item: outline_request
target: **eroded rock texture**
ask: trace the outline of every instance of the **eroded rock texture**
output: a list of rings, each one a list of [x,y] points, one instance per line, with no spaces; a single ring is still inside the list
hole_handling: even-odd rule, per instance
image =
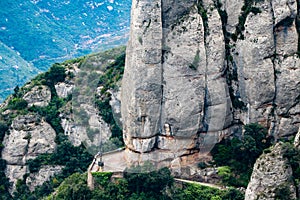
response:
[[[7,167],[5,173],[6,175],[13,184],[12,191],[14,190],[16,183],[18,179],[23,179],[23,175],[28,172],[28,166],[26,165],[28,160],[36,158],[38,155],[55,152],[54,151],[56,147],[55,138],[56,134],[53,128],[46,122],[36,115],[26,115],[22,116],[19,116],[14,119],[10,128],[10,134],[5,136],[3,143],[4,147],[2,151],[2,158],[7,161]],[[43,175],[47,177],[47,174]],[[46,181],[47,179],[42,180]]]
[[[57,174],[61,172],[63,168],[62,166],[43,166],[38,172],[30,174],[28,178],[26,179],[26,183],[28,186],[30,190],[30,191],[34,191],[38,185],[39,186],[42,185],[45,181],[50,179],[50,178],[55,176]]]
[[[25,94],[23,98],[27,101],[29,107],[32,106],[41,106],[39,107],[47,106],[49,103],[51,99],[51,94],[50,89],[46,86],[36,86],[32,88],[31,89],[31,90]]]
[[[130,164],[140,163],[146,160],[150,160],[160,165],[170,165],[174,163],[189,164],[194,162],[202,155],[209,152],[214,145],[223,135],[235,133],[242,124],[258,122],[269,128],[269,132],[277,138],[284,136],[294,135],[297,131],[300,124],[300,73],[300,64],[298,53],[299,41],[299,1],[291,0],[278,1],[264,0],[243,1],[231,0],[204,0],[200,1],[192,0],[185,1],[173,0],[133,0],[132,5],[130,39],[128,45],[125,72],[122,85],[122,114],[124,138],[127,149],[127,159]]]
[[[276,190],[285,187],[290,191],[290,196],[286,199],[296,199],[296,189],[294,186],[292,179],[293,174],[292,169],[287,159],[282,156],[284,151],[282,147],[282,143],[277,143],[272,149],[270,153],[265,154],[261,155],[255,163],[251,179],[246,191],[245,198],[247,200],[267,200],[276,199]]]

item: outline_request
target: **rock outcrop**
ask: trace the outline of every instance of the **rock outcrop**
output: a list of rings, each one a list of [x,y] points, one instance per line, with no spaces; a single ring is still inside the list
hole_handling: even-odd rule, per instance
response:
[[[69,139],[74,146],[79,146],[83,143],[91,154],[96,154],[99,150],[100,143],[104,143],[108,141],[112,134],[110,125],[106,122],[100,114],[95,101],[100,99],[101,93],[103,86],[99,84],[99,77],[103,74],[106,69],[106,67],[115,62],[116,57],[124,52],[124,48],[122,47],[110,51],[88,56],[83,62],[79,63],[69,64],[66,71],[67,74],[72,74],[72,77],[62,82],[57,83],[55,87],[57,95],[61,98],[65,98],[71,95],[72,97],[71,101],[65,106],[61,110],[60,116],[65,135],[67,135]],[[114,119],[118,122],[118,124],[121,128],[120,99],[120,91],[117,86],[113,89],[105,91],[111,95],[111,100],[108,106],[111,106],[112,111]]]
[[[111,132],[109,127],[98,114],[97,109],[93,105],[89,104],[82,104],[76,108],[78,113],[73,114],[69,113],[65,113],[61,115],[62,119],[62,126],[64,130],[65,135],[67,135],[71,143],[75,146],[79,146],[83,143],[85,144],[86,148],[90,150],[93,155],[99,151],[100,139],[103,142],[107,141],[111,136]],[[73,120],[71,115],[74,116]],[[101,138],[99,137],[101,132]]]
[[[51,153],[55,150],[56,146],[55,139],[56,134],[53,128],[46,122],[36,115],[26,115],[22,116],[19,116],[14,119],[11,126],[9,130],[10,134],[5,136],[3,143],[4,147],[2,151],[2,159],[5,159],[7,162],[7,166],[5,174],[13,184],[12,191],[15,186],[16,181],[19,179],[23,179],[23,175],[28,172],[28,168],[26,162],[30,159],[35,159],[39,154]]]
[[[254,167],[250,182],[247,188],[245,196],[245,200],[263,200],[261,199],[268,200],[275,199],[276,191],[282,188],[286,187],[290,192],[290,197],[285,197],[288,199],[296,199],[296,189],[293,182],[293,177],[292,179],[293,174],[292,169],[287,159],[283,157],[283,152],[282,143],[277,143],[272,149],[270,153],[262,154],[257,160]]]
[[[223,1],[205,0],[200,1],[192,0],[183,2],[175,0],[152,1],[146,0],[133,0],[132,4],[130,38],[128,43],[125,72],[122,84],[122,114],[124,139],[127,150],[127,161],[131,164],[149,160],[161,165],[169,165],[173,162],[184,164],[196,162],[200,154],[207,154],[223,135],[234,133],[237,127],[243,124],[258,122],[269,128],[269,133],[277,138],[282,137],[287,137],[296,133],[300,124],[300,109],[299,105],[300,83],[300,61],[298,52],[299,28],[299,1],[294,0],[274,1],[270,0],[252,1],[222,0]]]
[[[120,128],[122,124],[120,109],[120,81],[123,71],[125,55],[125,47],[120,47],[111,50],[64,62],[59,64],[57,63],[47,72],[38,76],[32,81],[20,88],[15,90],[15,94],[11,95],[0,107],[0,144],[1,162],[1,166],[11,184],[10,191],[11,195],[15,190],[17,180],[23,180],[22,184],[26,184],[32,192],[39,186],[59,173],[59,178],[71,172],[68,167],[76,169],[85,167],[85,162],[89,162],[89,154],[94,154],[100,151],[113,151],[122,145]],[[60,160],[61,154],[72,157],[71,159]],[[99,84],[99,79],[105,80]],[[67,148],[72,148],[66,154]],[[68,139],[71,143],[64,141]],[[84,158],[80,157],[85,154]]]
[[[61,83],[57,83],[55,86],[56,91],[58,96],[61,98],[67,98],[69,94],[70,95],[71,95],[73,91],[74,85],[71,83],[59,82]]]
[[[46,86],[34,86],[31,90],[24,95],[23,99],[27,101],[29,107],[34,106],[41,106],[39,107],[47,106],[49,103],[51,99],[51,94],[50,89]]]
[[[34,191],[36,187],[42,185],[44,182],[48,180],[55,175],[61,172],[63,167],[61,166],[44,166],[37,172],[29,175],[26,180],[26,184],[27,184],[30,190],[30,191]]]

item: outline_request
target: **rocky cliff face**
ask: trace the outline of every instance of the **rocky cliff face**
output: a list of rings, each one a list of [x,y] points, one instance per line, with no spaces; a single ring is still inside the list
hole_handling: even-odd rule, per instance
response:
[[[300,106],[299,101],[300,87],[300,61],[298,52],[299,48],[299,1],[293,0],[278,1],[264,0],[249,0],[245,1],[229,0],[190,0],[185,2],[174,0],[133,0],[132,5],[130,39],[128,45],[125,72],[122,84],[122,111],[124,140],[127,148],[127,159],[129,163],[139,163],[148,160],[164,165],[168,165],[179,162],[183,165],[196,160],[199,152],[203,154],[207,153],[223,134],[233,134],[240,125],[254,122],[258,122],[269,128],[269,133],[277,137],[293,135],[297,132],[300,122]]]
[[[61,176],[68,174],[70,169],[79,167],[84,168],[88,166],[82,162],[89,162],[88,152],[92,155],[97,153],[100,149],[101,142],[103,151],[115,150],[123,143],[117,138],[117,125],[121,126],[120,111],[119,79],[122,78],[125,48],[121,47],[109,51],[91,55],[85,57],[55,65],[48,72],[40,75],[24,86],[15,90],[15,94],[11,95],[0,107],[0,136],[1,169],[5,174],[10,184],[10,193],[15,192],[17,180],[23,180],[22,184],[26,184],[31,192],[58,173],[66,173]],[[56,162],[60,159],[54,156],[65,153],[73,158],[64,158],[62,162]],[[108,71],[110,80],[99,83],[99,79],[106,80]],[[68,162],[71,163],[76,166],[68,166]],[[113,116],[117,122],[112,123]],[[113,132],[115,139],[111,140]],[[119,69],[113,68],[118,64]],[[4,124],[9,130],[4,129]]]
[[[10,134],[5,136],[3,143],[2,159],[5,159],[7,162],[7,166],[5,174],[13,184],[13,190],[18,179],[23,179],[23,175],[28,174],[27,161],[30,159],[35,159],[39,154],[53,153],[56,147],[55,138],[56,134],[54,130],[48,123],[41,119],[36,115],[26,115],[22,116],[19,116],[13,120],[10,130]],[[45,170],[44,176],[47,176],[47,170]],[[41,180],[40,183],[36,183],[36,185],[41,185]]]

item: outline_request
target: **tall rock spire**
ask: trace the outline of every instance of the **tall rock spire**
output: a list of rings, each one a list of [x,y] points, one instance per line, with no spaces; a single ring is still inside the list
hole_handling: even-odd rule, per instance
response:
[[[189,0],[183,2],[179,0],[133,0],[132,4],[130,40],[128,44],[125,71],[122,86],[122,113],[124,137],[129,163],[141,163],[148,160],[164,165],[171,165],[178,162],[182,165],[186,161],[196,162],[199,156],[210,152],[211,148],[225,135],[241,133],[241,125],[249,123],[258,122],[269,128],[270,134],[281,135],[287,135],[296,133],[300,124],[299,107],[299,58],[297,54],[297,43],[300,30],[296,28],[297,4],[293,1],[282,2],[266,0],[245,2],[232,0],[215,1],[211,0]]]
[[[162,65],[161,61],[162,55],[162,21],[161,0],[133,0],[132,4],[131,21],[131,30],[127,50],[126,64],[124,78],[122,85],[122,100],[125,104],[122,104],[122,113],[124,132],[124,140],[127,147],[133,151],[142,152],[150,151],[154,146],[157,134],[159,134],[160,128],[160,121],[162,98]]]

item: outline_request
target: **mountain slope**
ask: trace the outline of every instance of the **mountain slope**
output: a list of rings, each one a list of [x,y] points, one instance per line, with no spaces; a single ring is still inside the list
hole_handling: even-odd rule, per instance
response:
[[[119,87],[123,72],[125,59],[125,47],[119,47],[104,52],[92,54],[87,56],[55,64],[45,73],[40,74],[22,87],[16,90],[0,107],[0,151],[1,155],[0,164],[0,190],[3,189],[0,198],[13,193],[16,199],[23,195],[36,195],[32,191],[40,192],[40,196],[49,194],[56,185],[52,181],[53,176],[59,179],[58,183],[76,171],[81,172],[85,171],[90,163],[93,155],[100,151],[104,152],[113,150],[122,146],[122,131],[116,121],[119,115],[120,105],[118,97]],[[50,184],[52,188],[43,191]]]
[[[11,93],[11,92],[16,86],[17,85],[21,85],[28,80],[34,75],[38,73],[38,70],[31,64],[22,58],[17,51],[13,50],[1,42],[0,43],[0,67],[1,65],[0,72],[0,85],[2,86],[0,98],[0,102]]]
[[[129,29],[129,14],[131,2],[130,0],[121,1],[121,0],[110,1],[106,0],[100,1],[89,1],[85,0],[75,1],[61,1],[53,0],[31,1],[9,1],[5,0],[0,2],[1,9],[0,14],[0,41],[13,50],[18,52],[23,59],[34,66],[37,71],[45,71],[53,63],[80,56],[88,53],[106,49],[126,43]],[[0,90],[6,90],[11,87],[5,85],[1,85]],[[0,65],[0,69],[4,69],[5,65]],[[2,95],[0,101],[6,97]],[[26,83],[23,80],[22,84]]]

